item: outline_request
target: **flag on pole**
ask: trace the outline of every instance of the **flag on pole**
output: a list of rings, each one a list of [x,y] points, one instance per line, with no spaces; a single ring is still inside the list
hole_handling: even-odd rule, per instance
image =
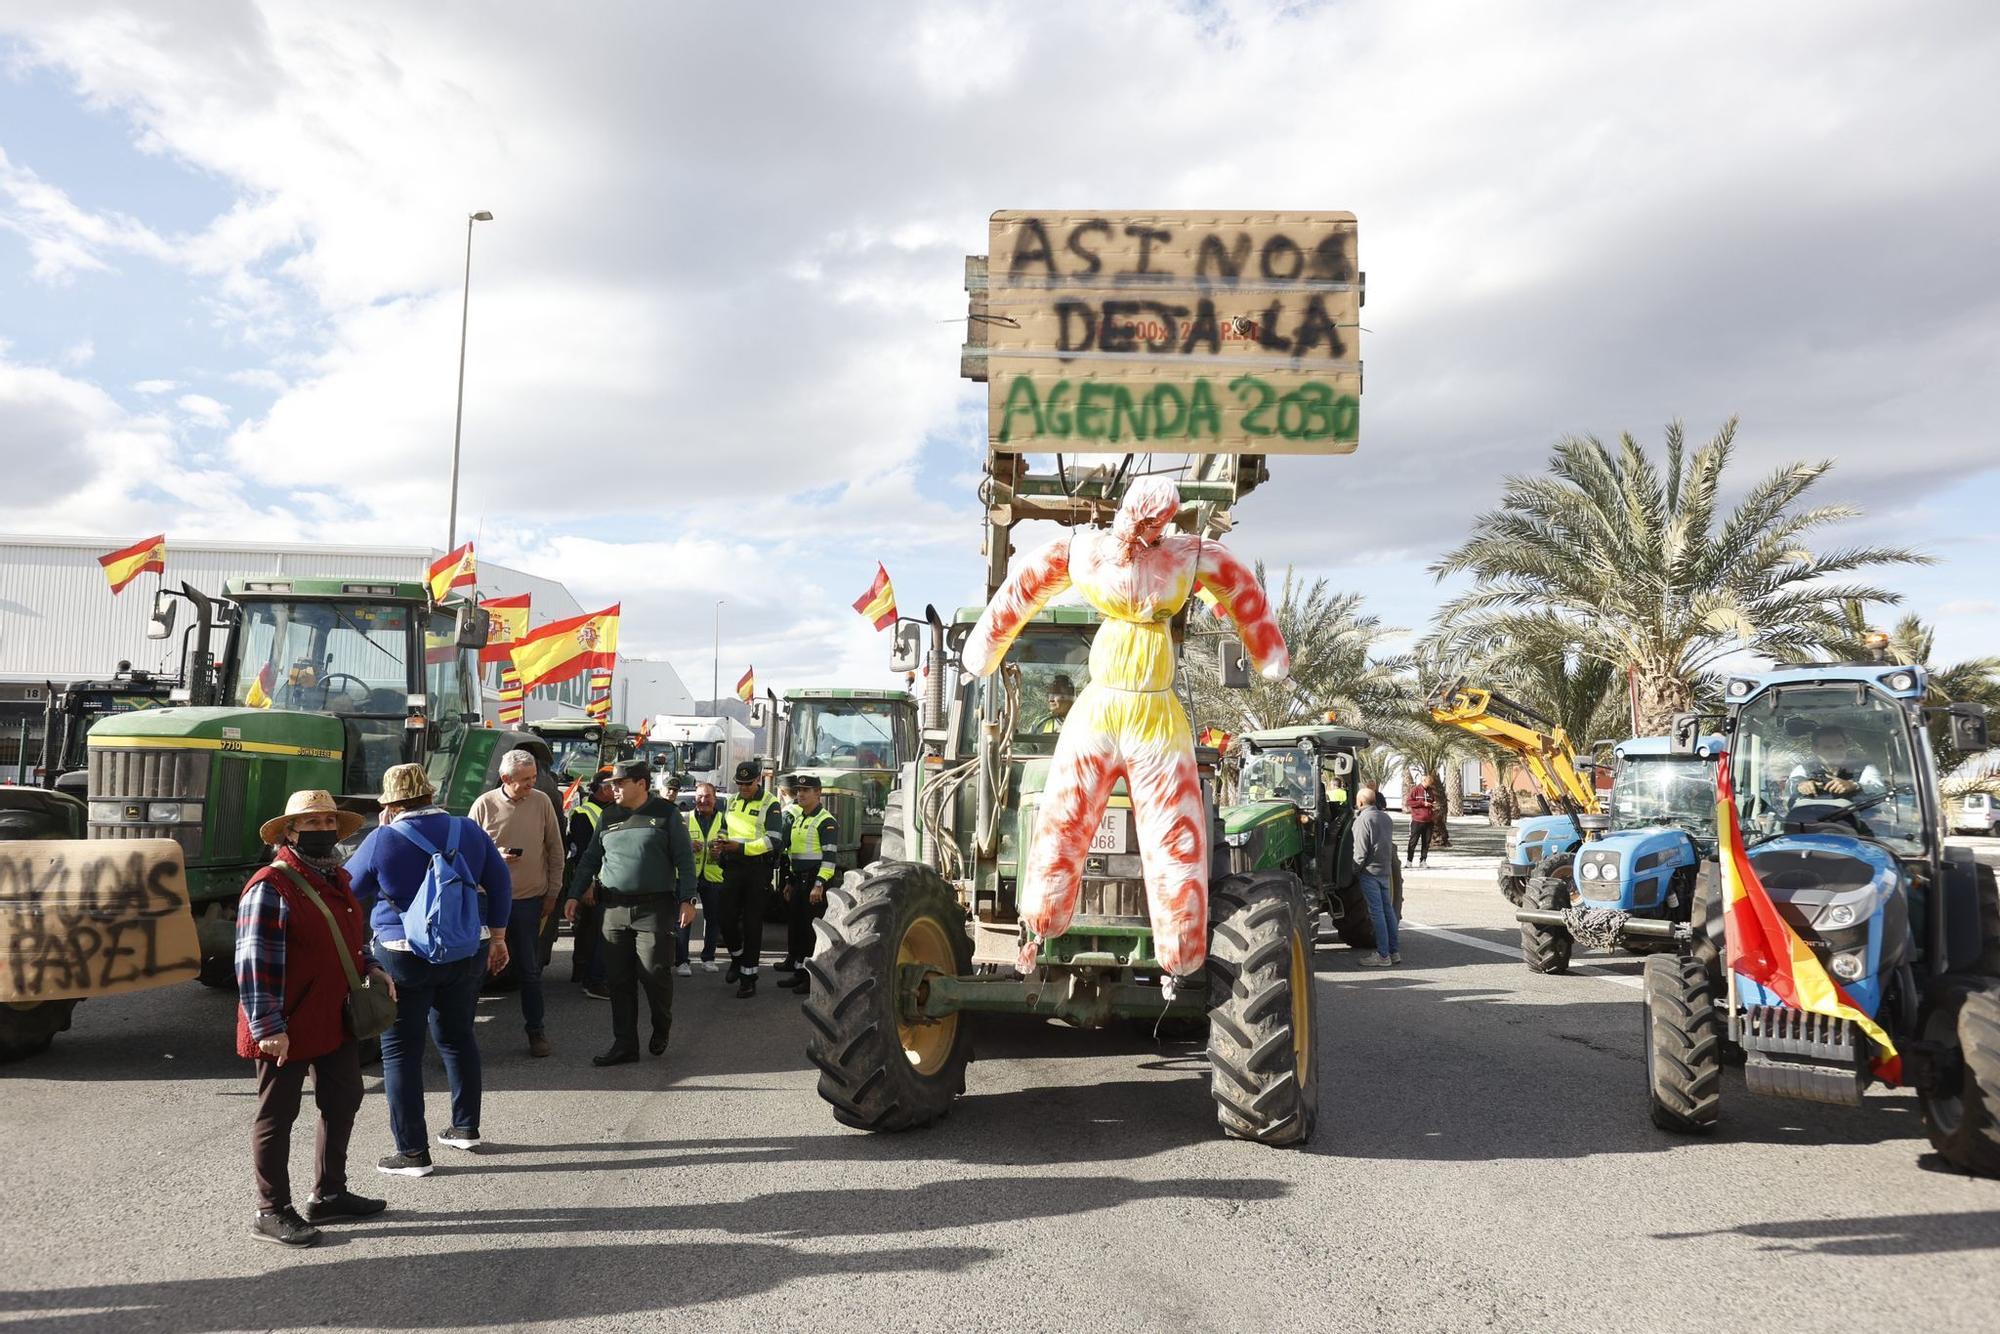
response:
[[[522,687],[520,674],[510,665],[501,670],[497,713],[498,721],[504,726],[518,726],[523,718],[525,692]]]
[[[162,533],[97,558],[109,582],[111,592],[115,595],[119,593],[143,572],[164,575],[165,539]]]
[[[1884,1030],[1862,1010],[1824,968],[1810,946],[1782,919],[1750,860],[1738,821],[1731,777],[1731,758],[1726,753],[1719,761],[1717,774],[1719,847],[1724,889],[1726,954],[1731,970],[1777,994],[1787,1005],[1809,1012],[1853,1021],[1880,1049],[1872,1064],[1876,1075],[1892,1085],[1900,1082],[1900,1054]]]
[[[250,708],[266,709],[272,707],[275,684],[275,671],[272,663],[266,662],[261,669],[246,692],[245,703]]]
[[[614,668],[619,634],[620,603],[601,611],[551,622],[515,641],[510,656],[526,690],[571,679],[594,667]]]
[[[490,620],[489,641],[478,653],[481,664],[511,662],[510,654],[514,643],[525,637],[529,630],[531,594],[523,593],[505,598],[480,600],[479,605],[488,611]]]
[[[472,543],[469,542],[434,561],[428,568],[427,579],[433,602],[441,602],[452,588],[473,586],[476,582],[476,565]]]
[[[878,572],[868,590],[853,602],[853,608],[866,619],[870,620],[878,631],[892,626],[897,621],[897,611],[894,591],[885,567],[878,562]]]
[[[593,667],[588,678],[589,692],[586,704],[586,715],[600,723],[608,720],[612,705],[613,672],[603,667]]]
[[[754,666],[748,668],[736,685],[736,694],[738,699],[746,703],[753,701],[756,691],[754,672]]]

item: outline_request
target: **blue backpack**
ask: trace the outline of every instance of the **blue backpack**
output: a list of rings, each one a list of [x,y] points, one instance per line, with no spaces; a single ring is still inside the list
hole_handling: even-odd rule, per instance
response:
[[[403,820],[386,826],[409,841],[431,859],[424,880],[410,904],[400,915],[412,953],[437,965],[473,957],[485,936],[478,891],[457,851],[464,820],[452,816],[450,832],[442,852]]]

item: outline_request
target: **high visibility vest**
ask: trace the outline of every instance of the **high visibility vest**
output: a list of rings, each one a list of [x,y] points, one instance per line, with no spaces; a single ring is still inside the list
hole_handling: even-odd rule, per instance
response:
[[[577,805],[575,809],[585,818],[594,834],[600,826],[603,812],[603,808],[593,800],[587,799]]]
[[[730,798],[724,811],[725,837],[743,844],[743,854],[747,856],[762,856],[770,851],[767,826],[769,809],[775,804],[775,797],[761,795],[748,799],[737,797]]]
[[[801,809],[793,812],[790,825],[787,852],[789,857],[800,861],[820,863],[818,877],[822,880],[831,880],[835,867],[824,857],[834,839],[828,835],[830,829],[837,838],[837,819],[823,806],[809,815]]]
[[[688,821],[692,836],[697,843],[694,854],[698,877],[705,882],[719,884],[724,879],[722,865],[710,845],[715,838],[724,836],[725,822],[721,810],[710,813],[708,825],[704,828],[699,812],[689,812]]]

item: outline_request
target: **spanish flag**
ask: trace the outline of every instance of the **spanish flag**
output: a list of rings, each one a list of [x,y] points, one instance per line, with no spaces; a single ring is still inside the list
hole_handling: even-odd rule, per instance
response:
[[[127,547],[99,557],[99,563],[104,570],[113,594],[119,593],[142,573],[149,572],[164,575],[165,535],[157,535]]]
[[[1202,746],[1220,749],[1226,749],[1230,743],[1231,735],[1218,727],[1211,726],[1202,728],[1197,737],[1197,744]]]
[[[754,673],[754,665],[746,670],[736,686],[736,694],[739,700],[747,703],[753,700],[756,692]]]
[[[522,722],[524,711],[524,692],[519,674],[511,665],[501,670],[497,712],[498,720],[503,726],[517,726]]]
[[[528,634],[531,594],[523,593],[505,598],[480,600],[479,605],[489,612],[490,628],[488,644],[480,650],[479,660],[482,664],[511,662],[511,650],[514,644]]]
[[[443,556],[429,566],[427,579],[433,602],[442,602],[452,588],[473,586],[476,582],[476,565],[472,543],[469,542]]]
[[[897,608],[892,584],[884,566],[878,562],[878,572],[868,590],[852,604],[854,609],[873,624],[877,631],[891,627],[897,621]]]
[[[594,667],[615,668],[619,631],[620,603],[601,611],[551,622],[515,641],[510,655],[526,689],[569,680]]]
[[[1776,993],[1787,1004],[1802,1011],[1852,1020],[1879,1048],[1872,1066],[1877,1076],[1893,1086],[1900,1081],[1900,1056],[1885,1031],[1854,1004],[1851,997],[1826,970],[1808,944],[1781,918],[1749,859],[1739,824],[1730,772],[1730,757],[1725,754],[1718,763],[1718,819],[1720,860],[1724,886],[1726,955],[1731,970]]]
[[[272,706],[275,681],[275,672],[272,663],[266,662],[246,692],[245,697],[246,706],[259,709],[267,709]]]

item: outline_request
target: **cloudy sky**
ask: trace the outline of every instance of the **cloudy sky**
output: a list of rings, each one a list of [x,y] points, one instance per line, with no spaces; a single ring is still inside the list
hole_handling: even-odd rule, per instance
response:
[[[1995,405],[2000,387],[2000,10],[1987,3],[1338,3],[646,4],[0,0],[0,531],[443,544],[466,213],[491,209],[475,238],[460,521],[486,555],[564,579],[585,601],[624,599],[627,652],[671,658],[698,692],[707,685],[713,599],[725,596],[723,677],[753,661],[766,684],[886,679],[886,642],[847,608],[883,560],[907,609],[961,604],[977,592],[984,388],[957,379],[964,255],[982,251],[995,208],[1351,209],[1368,285],[1361,449],[1346,459],[1274,459],[1276,482],[1242,508],[1236,550],[1361,589],[1391,625],[1421,627],[1440,596],[1423,567],[1563,432],[1658,434],[1676,416],[1699,436],[1740,414],[1741,477],[1797,456],[1839,459],[1828,493],[1868,507],[1851,539],[1916,541],[1942,563],[1895,577],[1951,656],[2000,651]]]

